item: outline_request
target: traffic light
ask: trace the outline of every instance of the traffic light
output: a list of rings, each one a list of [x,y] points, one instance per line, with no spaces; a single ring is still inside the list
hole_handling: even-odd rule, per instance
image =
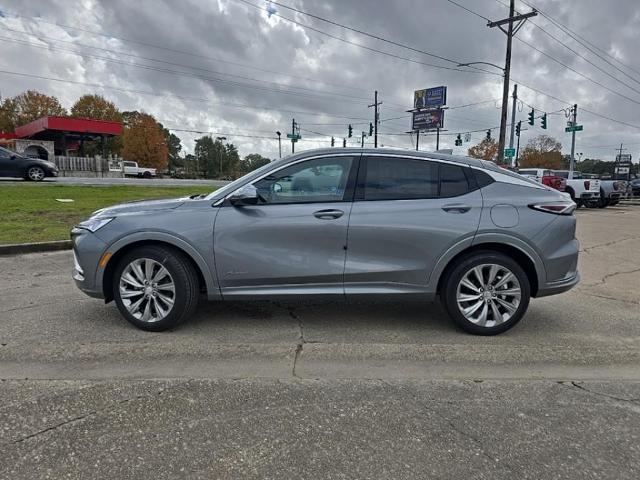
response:
[[[462,146],[462,139],[460,134],[458,134],[455,140],[455,146]]]
[[[370,123],[369,126],[369,136],[372,136],[373,134],[374,126],[373,128],[373,123]]]
[[[487,140],[491,140],[491,130],[489,130],[491,129],[487,130],[486,138]]]
[[[346,148],[347,141],[346,138],[343,138],[343,148]]]
[[[516,125],[515,130],[516,136],[518,136],[519,138],[521,131],[521,121],[519,121]]]
[[[331,138],[331,147],[334,147],[335,145],[335,140],[333,136]]]
[[[543,129],[547,129],[547,114],[545,113],[541,118],[541,128]]]
[[[530,113],[528,115],[528,121],[529,125],[534,125],[534,118],[535,112],[533,108]]]
[[[349,124],[348,127],[348,137],[351,138],[352,136],[353,129],[351,124]]]

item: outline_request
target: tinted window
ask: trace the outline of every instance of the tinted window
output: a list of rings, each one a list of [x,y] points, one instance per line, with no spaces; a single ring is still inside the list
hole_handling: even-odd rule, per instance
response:
[[[0,147],[0,158],[10,158],[13,153],[14,155],[14,152],[12,152],[3,148]]]
[[[257,189],[263,203],[273,204],[284,203],[306,203],[342,201],[346,190],[351,166],[353,162],[353,157],[330,157],[304,161],[277,171],[258,181],[254,184]]]
[[[494,182],[494,179],[487,173],[477,169],[473,169],[472,172],[475,178],[476,182],[478,188],[482,188]]]
[[[435,198],[438,194],[438,163],[424,160],[380,157],[369,157],[367,160],[366,175],[364,187],[364,200],[408,199]]]
[[[440,167],[440,197],[452,197],[462,195],[466,193],[470,190],[467,178],[462,167],[455,165],[446,164],[442,163]]]

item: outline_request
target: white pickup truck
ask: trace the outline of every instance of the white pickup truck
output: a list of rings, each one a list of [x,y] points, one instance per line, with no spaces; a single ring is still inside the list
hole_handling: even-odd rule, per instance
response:
[[[574,202],[579,206],[595,207],[599,205],[600,195],[600,180],[596,179],[583,179],[581,172],[575,171],[573,173],[573,179],[568,178],[569,174],[569,170],[551,170],[552,174],[567,179],[565,191],[570,194]]]
[[[123,171],[124,175],[141,177],[146,178],[156,177],[156,169],[152,168],[144,167],[139,167],[137,162],[131,161],[123,161]]]

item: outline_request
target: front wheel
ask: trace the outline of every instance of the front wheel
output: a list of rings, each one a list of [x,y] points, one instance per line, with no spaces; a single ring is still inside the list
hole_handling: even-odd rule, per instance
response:
[[[26,178],[29,180],[37,182],[42,181],[45,177],[46,176],[45,172],[41,167],[37,166],[33,166],[28,168]]]
[[[116,304],[121,314],[131,323],[141,329],[151,331],[163,331],[174,327],[192,315],[197,307],[199,291],[198,277],[189,260],[181,253],[172,249],[160,246],[148,246],[135,249],[124,256],[116,268],[112,286]]]
[[[440,294],[444,307],[454,322],[466,332],[479,335],[493,335],[501,333],[511,328],[525,315],[530,299],[530,283],[524,271],[512,258],[500,253],[491,251],[481,251],[459,259],[446,276]]]

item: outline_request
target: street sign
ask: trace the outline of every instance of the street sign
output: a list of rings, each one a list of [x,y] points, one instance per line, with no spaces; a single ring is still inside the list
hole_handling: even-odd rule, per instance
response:
[[[296,141],[300,139],[301,139],[301,135],[299,134],[287,134],[287,138],[294,140],[292,141]]]
[[[464,140],[466,142],[470,142],[471,140],[471,133],[465,133]]]
[[[436,87],[414,91],[414,109],[438,108],[446,104],[447,87],[445,86]]]
[[[576,125],[572,126],[569,126],[565,128],[565,132],[571,132],[582,131],[583,129],[583,125]]]
[[[412,119],[412,130],[422,132],[439,128],[443,128],[444,114],[444,110],[440,109],[436,109],[434,110],[430,110],[413,112]]]
[[[515,156],[515,149],[511,148],[508,148],[504,150],[504,156],[506,157],[510,157],[510,158]]]

